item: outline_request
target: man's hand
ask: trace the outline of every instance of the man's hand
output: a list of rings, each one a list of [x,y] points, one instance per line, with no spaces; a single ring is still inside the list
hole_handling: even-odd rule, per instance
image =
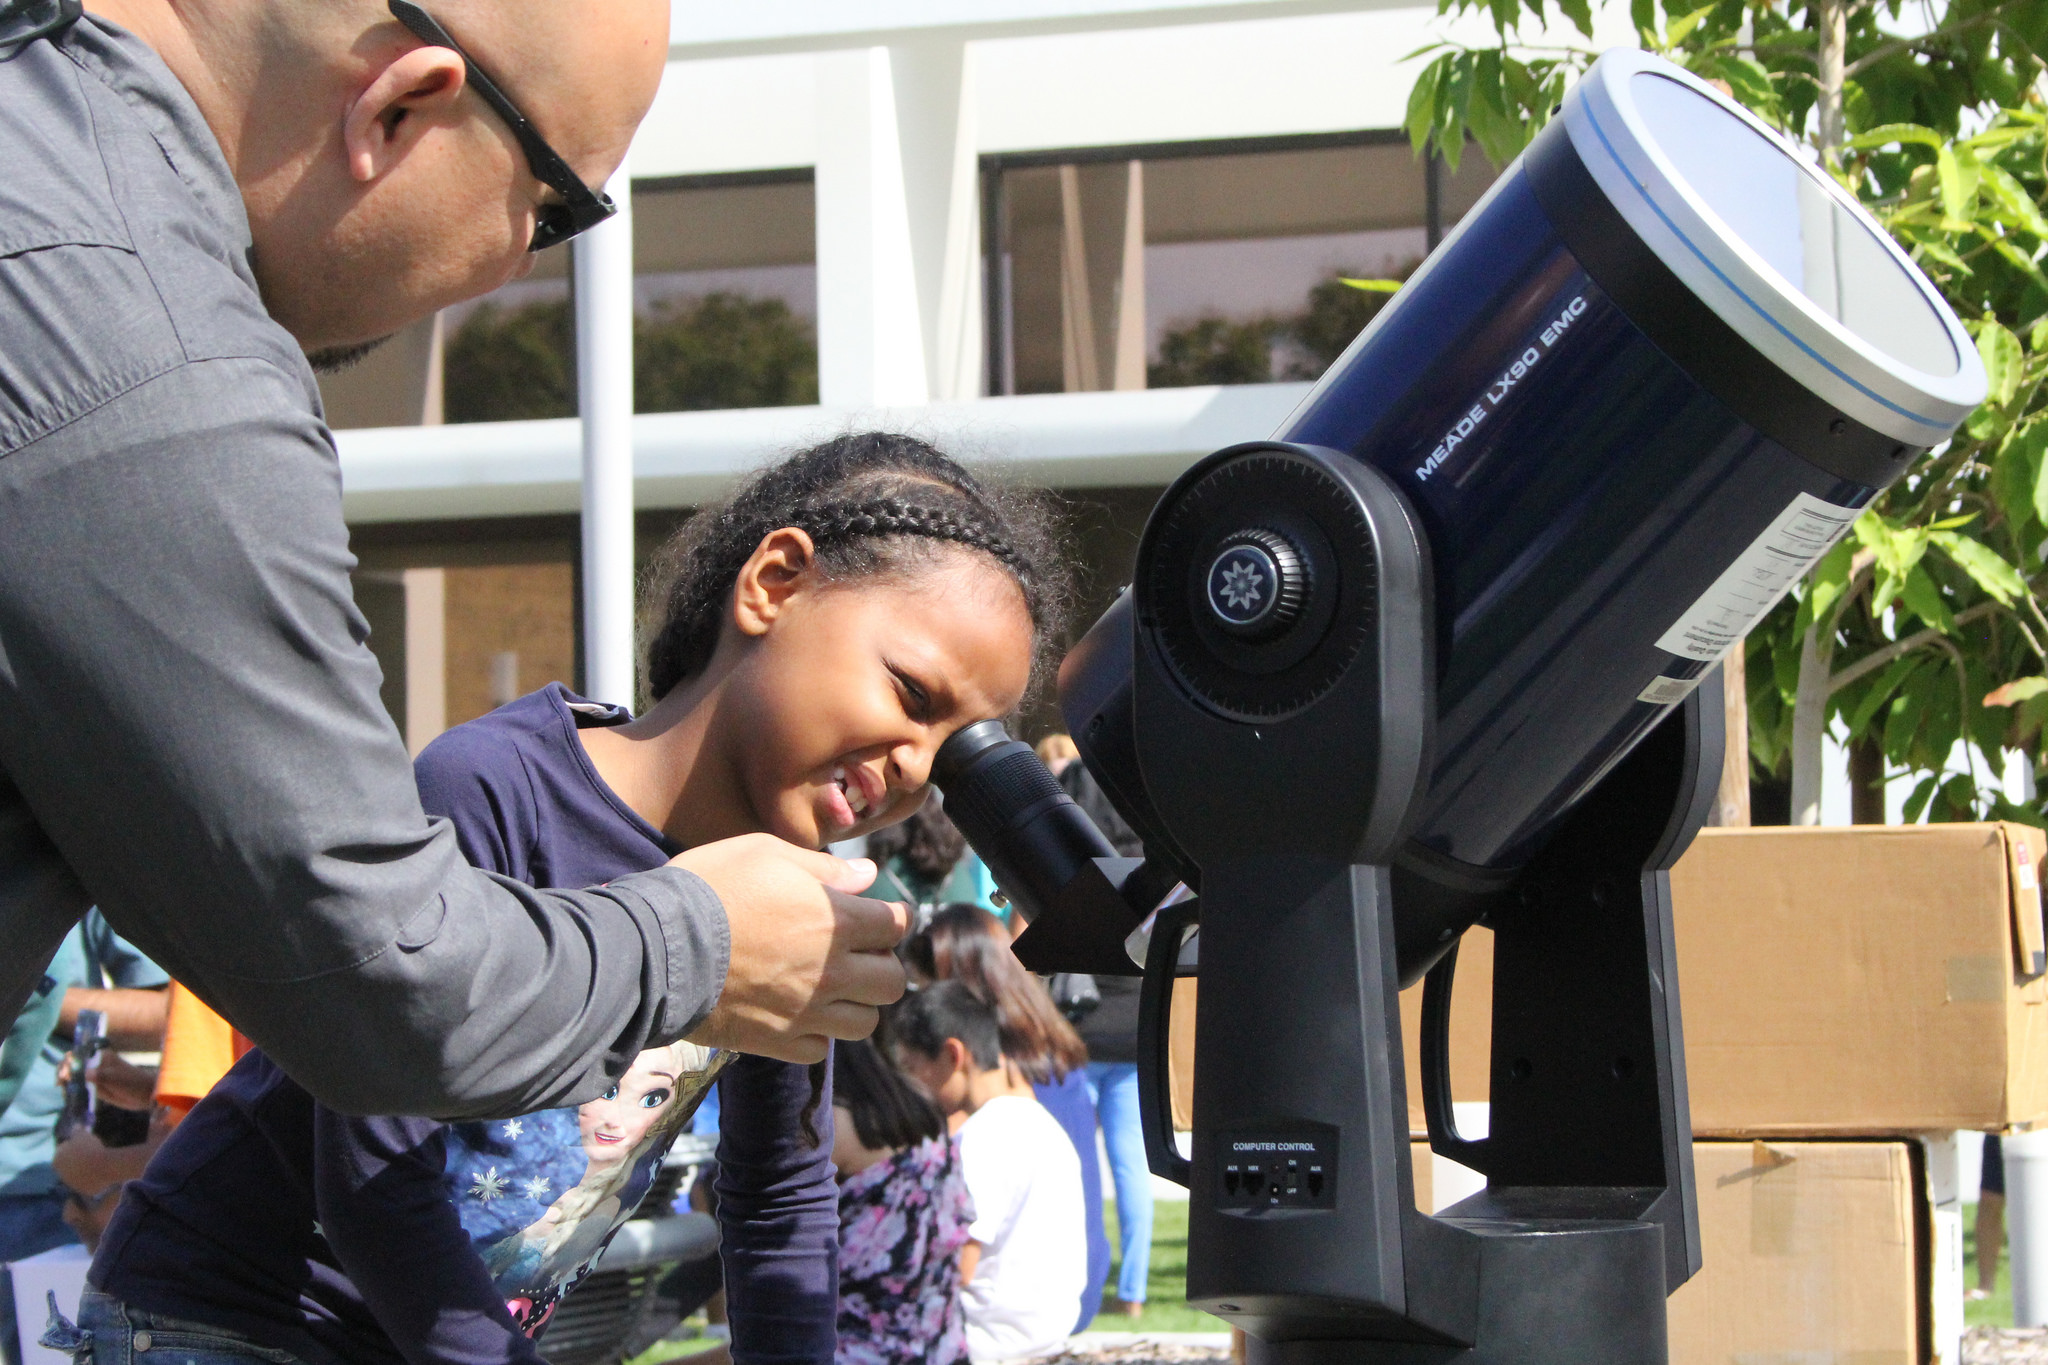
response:
[[[690,1041],[804,1064],[824,1060],[832,1038],[852,1040],[868,1037],[879,1022],[879,1007],[900,1000],[906,985],[905,971],[892,951],[909,926],[906,906],[856,896],[872,882],[877,870],[868,860],[845,861],[826,853],[803,850],[765,833],[707,843],[672,860],[702,878],[720,895],[730,924],[731,954],[726,986],[713,1012],[690,1037]]]

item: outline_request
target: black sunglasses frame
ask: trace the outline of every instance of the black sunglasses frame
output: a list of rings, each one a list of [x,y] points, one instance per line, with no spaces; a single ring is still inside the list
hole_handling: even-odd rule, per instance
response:
[[[426,45],[450,49],[464,60],[469,85],[505,122],[522,149],[536,179],[562,196],[563,203],[541,205],[528,251],[535,252],[563,243],[617,214],[617,206],[604,192],[592,190],[546,141],[493,80],[432,16],[410,0],[388,0],[388,7],[393,16]]]

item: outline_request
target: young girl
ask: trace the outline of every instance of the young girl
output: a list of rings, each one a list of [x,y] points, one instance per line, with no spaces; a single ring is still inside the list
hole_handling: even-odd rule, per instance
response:
[[[1014,711],[1060,622],[1065,586],[1046,521],[1034,504],[989,490],[928,445],[902,436],[839,438],[757,475],[729,503],[696,516],[663,553],[647,674],[654,705],[639,718],[550,687],[442,736],[418,761],[423,804],[450,820],[472,862],[529,886],[589,886],[660,864],[696,844],[759,831],[814,849],[903,819],[922,804],[934,752],[957,728]],[[76,1352],[112,1365],[161,1343],[183,1360],[491,1365],[538,1360],[531,1339],[639,1198],[661,1149],[724,1059],[683,1049],[643,1052],[612,1092],[576,1110],[451,1127],[423,1119],[356,1119],[321,1108],[259,1053],[247,1056],[194,1112],[127,1195],[92,1270]],[[834,1356],[836,1224],[828,1075],[816,1070],[745,1056],[723,1072],[719,1204],[735,1360],[829,1362]]]
[[[975,1214],[945,1120],[929,1099],[893,1066],[873,1042],[836,1044],[833,1161],[840,1178],[840,1292],[838,1331],[838,1365],[953,1365],[967,1356],[958,1259]]]

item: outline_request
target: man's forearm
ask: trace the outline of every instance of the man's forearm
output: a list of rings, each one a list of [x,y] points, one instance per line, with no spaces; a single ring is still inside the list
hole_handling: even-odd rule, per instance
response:
[[[58,1029],[67,1039],[75,1027],[80,1010],[99,1010],[105,1017],[105,1034],[108,1045],[118,1050],[153,1051],[161,1047],[168,1013],[168,988],[142,989],[100,989],[76,987],[67,990],[60,1011]]]

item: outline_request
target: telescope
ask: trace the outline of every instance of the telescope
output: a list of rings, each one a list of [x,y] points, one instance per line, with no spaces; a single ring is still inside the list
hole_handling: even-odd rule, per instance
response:
[[[1119,859],[1024,747],[989,721],[952,738],[934,766],[950,814],[1032,924],[1015,949],[1032,970],[1137,974],[1125,943],[1146,924],[1139,1081],[1152,1169],[1190,1188],[1188,1299],[1245,1330],[1255,1363],[1662,1364],[1667,1358],[1664,1299],[1700,1267],[1668,871],[1706,819],[1722,771],[1721,659],[1923,451],[1944,441],[1985,396],[1984,372],[1966,333],[1926,279],[1851,197],[1785,140],[1698,78],[1646,53],[1614,50],[1597,61],[1544,130],[1312,390],[1274,438],[1217,451],[1175,481],[1149,516],[1130,586],[1064,661],[1059,705],[1089,770],[1144,843],[1145,859]],[[1460,1135],[1449,1103],[1448,1020],[1458,937],[1476,923],[1495,934],[1488,1135]],[[1430,1147],[1486,1176],[1485,1190],[1431,1216],[1414,1207],[1398,990],[1424,979],[1419,1053]],[[1198,977],[1191,1159],[1172,1146],[1164,1042],[1175,976]]]

